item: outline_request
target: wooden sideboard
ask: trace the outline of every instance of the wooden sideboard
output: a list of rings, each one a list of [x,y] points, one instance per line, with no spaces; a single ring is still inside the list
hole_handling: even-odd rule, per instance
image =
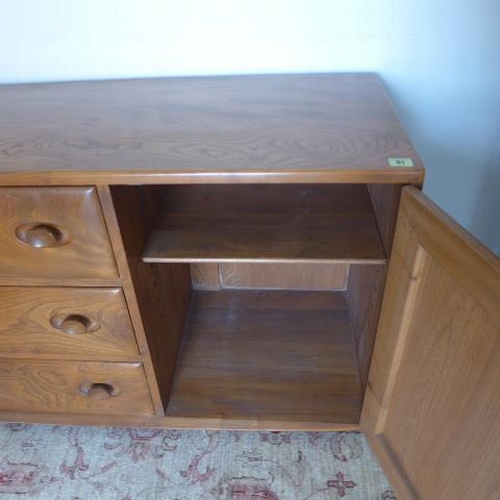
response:
[[[202,428],[327,430],[362,429],[402,499],[495,498],[500,454],[500,263],[494,256],[419,191],[425,177],[422,164],[394,114],[379,78],[371,73],[182,78],[0,86],[0,419],[5,421]]]

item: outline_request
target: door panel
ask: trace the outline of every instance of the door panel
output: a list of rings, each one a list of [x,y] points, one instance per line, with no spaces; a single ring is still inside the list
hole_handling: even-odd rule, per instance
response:
[[[361,425],[386,471],[402,499],[413,498],[437,500],[466,498],[483,499],[500,498],[500,483],[498,479],[500,468],[500,260],[482,246],[415,188],[407,187],[403,192],[387,283],[362,416]]]

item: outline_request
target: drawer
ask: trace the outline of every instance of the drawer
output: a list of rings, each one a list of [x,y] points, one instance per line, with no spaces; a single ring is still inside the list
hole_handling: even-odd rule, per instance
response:
[[[98,279],[115,278],[118,274],[95,188],[91,187],[5,187],[0,189],[0,277],[78,278],[94,278]]]
[[[42,360],[20,360],[2,358],[0,362],[0,410],[37,412],[57,412],[87,414],[115,414],[153,416],[153,407],[142,365],[138,363],[88,362]]]
[[[120,288],[7,287],[0,287],[0,357],[62,357],[75,359],[137,360],[139,354],[123,293]]]

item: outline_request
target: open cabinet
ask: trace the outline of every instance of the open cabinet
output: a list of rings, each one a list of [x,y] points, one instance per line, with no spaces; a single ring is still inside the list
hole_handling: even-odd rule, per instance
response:
[[[0,417],[3,421],[228,429],[363,430],[401,499],[451,500],[463,498],[488,499],[499,498],[500,442],[500,261],[420,192],[424,172],[420,161],[393,112],[377,76],[365,74],[339,75],[281,75],[50,84],[0,87],[0,251]]]
[[[378,229],[392,214],[379,211],[379,224],[369,197],[382,187],[339,184],[296,186],[172,186],[160,191],[160,208],[152,219],[141,259],[159,270],[166,265],[186,274],[186,302],[182,347],[165,405],[165,416],[225,427],[322,428],[333,429],[357,427],[362,406],[361,427],[404,498],[456,498],[481,492],[480,498],[495,498],[500,429],[495,424],[500,407],[500,393],[494,381],[500,381],[500,267],[497,258],[472,238],[414,187],[404,187],[392,249],[387,283],[384,290],[386,251]],[[130,207],[136,188],[116,188],[114,196],[128,200],[119,207]],[[371,353],[383,292],[383,304],[373,359]]]
[[[351,428],[358,425],[385,278],[386,255],[370,196],[376,196],[381,186],[361,184],[337,184],[225,185],[114,186],[110,193],[124,237],[125,252],[135,261],[133,279],[137,286],[149,288],[148,300],[139,304],[149,346],[154,345],[153,363],[157,374],[161,373],[160,390],[165,416],[179,419],[201,419],[219,426],[291,428]],[[381,209],[378,216],[388,224],[395,215]],[[166,330],[171,333],[168,343],[162,344]],[[127,232],[134,214],[137,226]],[[168,311],[162,323],[157,311]],[[396,201],[399,186],[392,188]],[[136,244],[141,227],[144,234]]]

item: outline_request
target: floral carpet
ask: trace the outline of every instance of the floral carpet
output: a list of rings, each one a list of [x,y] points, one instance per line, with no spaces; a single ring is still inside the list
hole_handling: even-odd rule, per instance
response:
[[[334,499],[355,500],[392,500],[396,498],[361,434],[354,432],[337,433],[193,431],[48,426],[0,424],[0,500],[36,499],[43,500],[318,500]]]

